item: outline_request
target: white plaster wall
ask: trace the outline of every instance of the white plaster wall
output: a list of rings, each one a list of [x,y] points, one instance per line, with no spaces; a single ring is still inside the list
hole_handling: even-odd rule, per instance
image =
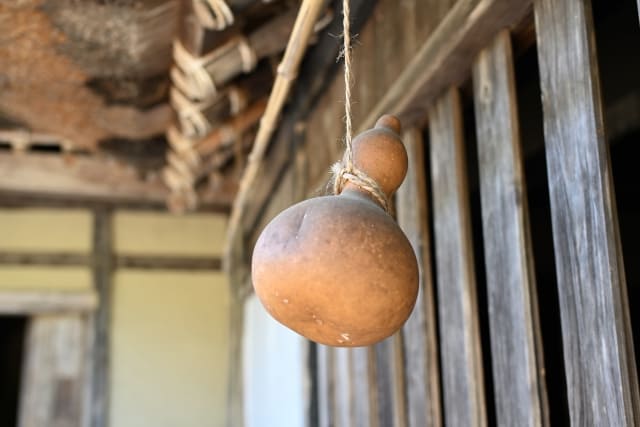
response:
[[[309,385],[307,365],[308,361],[308,342],[299,335],[291,331],[272,319],[262,306],[256,296],[252,294],[245,306],[245,312],[243,344],[244,407],[245,427],[305,427],[308,423],[308,408]]]

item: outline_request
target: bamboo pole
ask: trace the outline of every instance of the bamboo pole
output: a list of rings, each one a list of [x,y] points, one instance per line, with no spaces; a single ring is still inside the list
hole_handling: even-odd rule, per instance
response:
[[[255,180],[269,142],[275,130],[280,114],[296,76],[308,45],[309,40],[314,32],[314,26],[320,15],[324,4],[324,0],[303,0],[282,60],[278,68],[277,74],[271,94],[261,121],[253,148],[249,156],[247,167],[241,179],[238,193],[234,202],[229,223],[225,252],[224,265],[225,270],[228,269],[228,262],[233,250],[233,239],[239,231],[241,224],[242,213],[246,205],[249,191]]]

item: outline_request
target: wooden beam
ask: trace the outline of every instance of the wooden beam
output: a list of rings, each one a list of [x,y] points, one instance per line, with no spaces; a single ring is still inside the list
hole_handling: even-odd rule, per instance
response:
[[[159,204],[164,202],[167,191],[159,178],[148,181],[139,178],[135,169],[105,158],[94,156],[68,156],[44,154],[26,154],[18,155],[1,153],[0,158],[0,192],[11,192],[29,195],[41,195],[71,198],[82,198],[95,201],[107,201],[112,200],[126,202],[155,203]]]
[[[415,308],[402,329],[405,357],[407,408],[408,426],[438,427],[442,425],[441,400],[439,379],[438,346],[432,270],[429,225],[429,210],[427,206],[427,180],[424,159],[424,143],[421,130],[414,128],[406,132],[403,137],[409,160],[408,172],[404,182],[397,192],[396,201],[398,223],[409,239],[416,254],[420,272],[420,288]]]
[[[468,75],[468,71],[476,54],[489,43],[498,31],[507,26],[515,26],[531,7],[531,0],[470,0],[457,2],[432,34],[415,54],[414,58],[399,76],[395,82],[360,125],[360,132],[370,128],[381,115],[389,113],[397,115],[406,127],[416,124],[425,118],[427,107],[451,85],[460,85]]]
[[[528,225],[527,202],[520,141],[511,40],[509,30],[503,30],[478,57],[473,68],[474,95],[478,146],[479,172],[487,285],[487,291],[497,423],[502,426],[521,425],[541,426],[549,424],[542,349],[533,264],[533,256]]]
[[[92,334],[93,342],[92,369],[91,418],[91,427],[104,427],[108,426],[110,384],[109,383],[110,359],[111,294],[112,290],[113,254],[113,225],[112,214],[110,210],[103,209],[94,211],[93,232],[93,273],[94,287],[99,297],[99,305],[93,318],[93,329]]]
[[[214,257],[169,257],[159,256],[155,257],[149,256],[136,256],[128,255],[126,256],[117,256],[115,263],[118,268],[142,269],[151,270],[157,270],[161,269],[174,270],[201,271],[220,271],[222,262],[220,258]]]
[[[463,128],[460,96],[457,89],[452,88],[435,103],[429,115],[430,127],[431,164],[436,264],[440,329],[444,415],[447,425],[464,426],[486,426],[487,422],[485,405],[484,386],[475,281],[474,264],[463,135]]]
[[[96,309],[98,302],[98,298],[96,293],[91,291],[75,292],[67,291],[34,291],[30,290],[8,291],[0,291],[0,313],[3,315],[35,315],[76,312],[90,312]]]
[[[535,3],[535,13],[550,201],[568,398],[569,411],[572,425],[604,425],[631,426],[640,424],[638,380],[629,317],[629,310],[608,148],[605,138],[591,2],[582,0],[540,0]]]
[[[114,258],[114,266],[117,268],[122,268],[152,270],[220,271],[222,262],[219,257],[189,257],[167,256],[124,255],[120,255]],[[87,255],[70,253],[28,253],[0,252],[0,265],[44,265],[67,266],[92,266],[93,259]]]
[[[11,253],[0,252],[0,265],[43,265],[66,266],[91,266],[91,258],[88,256],[83,254],[67,253],[25,253],[9,252]]]
[[[166,210],[165,200],[168,190],[158,176],[151,179],[142,179],[134,168],[105,157],[94,155],[68,155],[27,153],[21,154],[0,153],[0,206],[7,207],[42,206],[67,208],[71,206],[88,207],[114,206],[138,209]],[[206,200],[198,210],[202,212],[221,212],[228,213],[236,190],[235,185],[223,185],[215,189],[206,189],[201,196]]]

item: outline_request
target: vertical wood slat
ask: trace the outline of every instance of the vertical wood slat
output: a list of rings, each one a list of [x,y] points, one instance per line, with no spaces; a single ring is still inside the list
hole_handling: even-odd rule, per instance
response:
[[[543,107],[545,140],[550,192],[550,200],[562,327],[563,345],[571,424],[577,426],[616,425],[625,426],[640,424],[638,410],[638,389],[629,318],[625,279],[620,246],[609,155],[604,134],[593,22],[590,2],[582,0],[540,0],[535,3],[535,14]]]
[[[441,355],[444,410],[444,417],[448,426],[485,426],[487,422],[484,391],[481,350],[476,296],[473,254],[463,138],[463,128],[460,95],[456,88],[452,88],[438,100],[429,112],[434,226],[439,318],[440,322]]]
[[[427,197],[424,157],[424,146],[421,130],[413,128],[404,133],[403,140],[408,153],[409,164],[407,176],[397,193],[397,215],[398,223],[409,239],[418,259],[420,274],[420,288],[415,308],[403,328],[405,359],[407,406],[407,425],[411,427],[438,427],[442,425],[440,402],[438,351],[433,284],[431,269],[431,252],[429,236]]]
[[[87,321],[85,316],[78,314],[69,315],[50,315],[36,316],[30,319],[26,338],[25,359],[20,396],[19,427],[76,427],[85,426],[87,408],[83,396],[87,374]]]
[[[93,231],[93,275],[94,285],[99,298],[99,305],[93,317],[94,327],[91,336],[93,340],[92,372],[91,415],[91,427],[108,427],[109,393],[109,369],[110,365],[109,358],[110,347],[109,342],[109,328],[111,317],[111,285],[113,266],[113,257],[112,250],[113,246],[112,215],[111,211],[107,209],[99,209],[94,212]]]
[[[529,238],[525,188],[520,141],[511,41],[509,31],[504,29],[491,45],[481,52],[473,67],[473,76],[481,200],[492,360],[497,421],[500,426],[535,426],[548,425],[544,372],[535,289],[535,279],[531,260],[533,255]]]
[[[372,361],[370,358],[370,352],[368,347],[357,347],[349,350],[351,357],[351,370],[353,401],[353,427],[371,427],[375,425],[375,404],[373,401],[372,385],[373,373]]]
[[[373,346],[373,353],[375,361],[374,365],[376,390],[376,397],[377,421],[380,426],[406,427],[406,411],[404,385],[404,362],[401,333],[399,332],[394,335],[379,343]]]
[[[334,390],[333,383],[333,352],[331,348],[317,343],[317,364],[318,368],[317,372],[318,390],[318,427],[331,427],[334,425],[333,410]]]
[[[333,348],[334,364],[334,395],[335,427],[351,427],[353,423],[352,402],[351,365],[349,348]]]

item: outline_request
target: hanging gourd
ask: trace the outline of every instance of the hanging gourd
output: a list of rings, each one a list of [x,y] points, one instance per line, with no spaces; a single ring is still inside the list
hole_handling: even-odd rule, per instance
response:
[[[387,115],[381,117],[373,128],[351,139],[350,83],[350,52],[348,3],[344,0],[346,147],[343,161],[334,167],[334,195],[309,199],[286,209],[269,223],[257,240],[252,259],[252,278],[255,292],[266,309],[279,322],[315,342],[333,346],[366,346],[385,339],[398,330],[409,316],[415,304],[418,291],[418,267],[414,252],[407,238],[389,213],[391,197],[403,181],[407,171],[407,153],[400,139],[401,126],[397,118]]]
[[[400,128],[399,122],[391,116],[383,116],[372,130],[362,133],[353,140],[353,164],[356,170],[365,174],[377,183],[385,197],[381,200],[350,172],[345,172],[346,182],[338,195],[313,198],[292,206],[281,213],[269,223],[260,236],[254,250],[252,262],[252,277],[256,293],[267,310],[275,319],[304,336],[318,343],[336,346],[362,346],[377,342],[391,335],[400,328],[412,311],[418,293],[418,266],[412,247],[400,228],[383,206],[404,179],[407,169],[407,154],[398,135]]]

